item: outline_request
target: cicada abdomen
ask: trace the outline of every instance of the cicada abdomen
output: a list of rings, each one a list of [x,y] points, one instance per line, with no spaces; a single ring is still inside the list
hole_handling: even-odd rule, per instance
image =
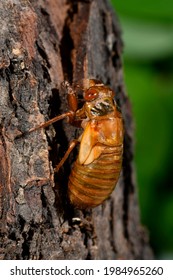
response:
[[[69,178],[68,188],[69,197],[72,204],[81,209],[90,208],[96,207],[102,203],[106,199],[107,199],[114,189],[118,180],[120,174],[122,162],[122,146],[120,147],[117,146],[111,154],[107,153],[107,148],[99,158],[89,165],[83,165],[79,164],[78,159],[75,163]]]

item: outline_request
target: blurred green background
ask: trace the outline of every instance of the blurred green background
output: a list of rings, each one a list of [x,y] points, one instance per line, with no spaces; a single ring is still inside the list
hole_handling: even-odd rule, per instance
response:
[[[137,0],[111,0],[120,21],[124,44],[124,62],[125,80],[127,91],[131,101],[135,120],[135,157],[141,215],[142,223],[149,229],[150,235],[150,242],[157,259],[173,259],[173,144],[172,146],[173,138],[173,0],[167,0],[163,1],[159,0],[146,0],[141,2]]]

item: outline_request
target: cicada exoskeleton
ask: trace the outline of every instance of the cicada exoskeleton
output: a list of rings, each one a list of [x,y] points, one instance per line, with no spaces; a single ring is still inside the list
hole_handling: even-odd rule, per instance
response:
[[[72,150],[78,143],[80,144],[78,156],[72,168],[68,183],[68,194],[70,202],[77,208],[83,209],[95,207],[101,204],[112,192],[115,187],[119,177],[122,165],[123,141],[123,122],[121,113],[114,99],[114,92],[109,87],[94,79],[84,79],[78,88],[82,89],[84,102],[82,108],[78,109],[76,91],[66,81],[64,84],[67,89],[68,100],[70,111],[59,116],[37,127],[30,130],[30,132],[42,127],[45,127],[54,122],[67,117],[72,125],[81,126],[84,130],[82,134],[79,138],[72,141],[69,148],[60,162],[55,168],[56,173],[63,164]]]

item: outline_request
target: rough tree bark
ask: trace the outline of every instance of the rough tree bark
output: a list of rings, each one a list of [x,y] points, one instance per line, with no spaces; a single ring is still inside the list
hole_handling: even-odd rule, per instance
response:
[[[80,1],[66,0],[2,0],[0,4],[0,86],[1,90],[0,99],[0,240],[0,259],[146,259],[152,257],[145,230],[141,227],[140,222],[133,166],[133,129],[130,105],[124,89],[121,55],[122,51],[122,44],[118,22],[110,7],[107,0]],[[60,89],[60,85],[63,80],[74,82],[86,77],[95,77],[110,85],[116,93],[116,99],[122,110],[125,126],[125,145],[122,174],[118,184],[110,198],[102,205],[92,210],[76,212],[66,201],[67,182],[71,164],[74,159],[76,152],[72,154],[60,172],[55,177],[52,170],[66,150],[69,142],[76,135],[76,130],[64,121],[51,126],[45,130],[41,129],[33,133],[17,138],[18,133],[26,131],[30,128],[58,114],[67,111],[66,94]],[[72,222],[76,215],[80,216],[82,223]]]

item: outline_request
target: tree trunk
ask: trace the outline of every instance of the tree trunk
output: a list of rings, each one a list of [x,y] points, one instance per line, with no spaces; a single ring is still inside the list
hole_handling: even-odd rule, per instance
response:
[[[134,176],[133,159],[133,128],[130,104],[124,89],[121,55],[122,51],[122,44],[118,22],[109,5],[107,0],[80,1],[66,0],[5,0],[0,2],[0,39],[0,85],[1,89],[0,102],[0,213],[0,259],[150,259],[152,255],[145,230],[141,227]],[[71,83],[90,76],[96,78],[111,86],[116,93],[116,99],[122,110],[125,127],[125,134],[123,164],[123,171],[116,188],[109,199],[101,205],[92,210],[77,211],[70,206],[66,198],[67,182],[71,166],[77,151],[72,153],[60,172],[54,176],[53,169],[68,148],[69,141],[75,137],[77,131],[65,121],[61,121],[50,127],[27,134],[22,137],[16,137],[19,133],[24,132],[52,117],[68,110],[66,96],[60,85],[63,80],[67,80]]]

